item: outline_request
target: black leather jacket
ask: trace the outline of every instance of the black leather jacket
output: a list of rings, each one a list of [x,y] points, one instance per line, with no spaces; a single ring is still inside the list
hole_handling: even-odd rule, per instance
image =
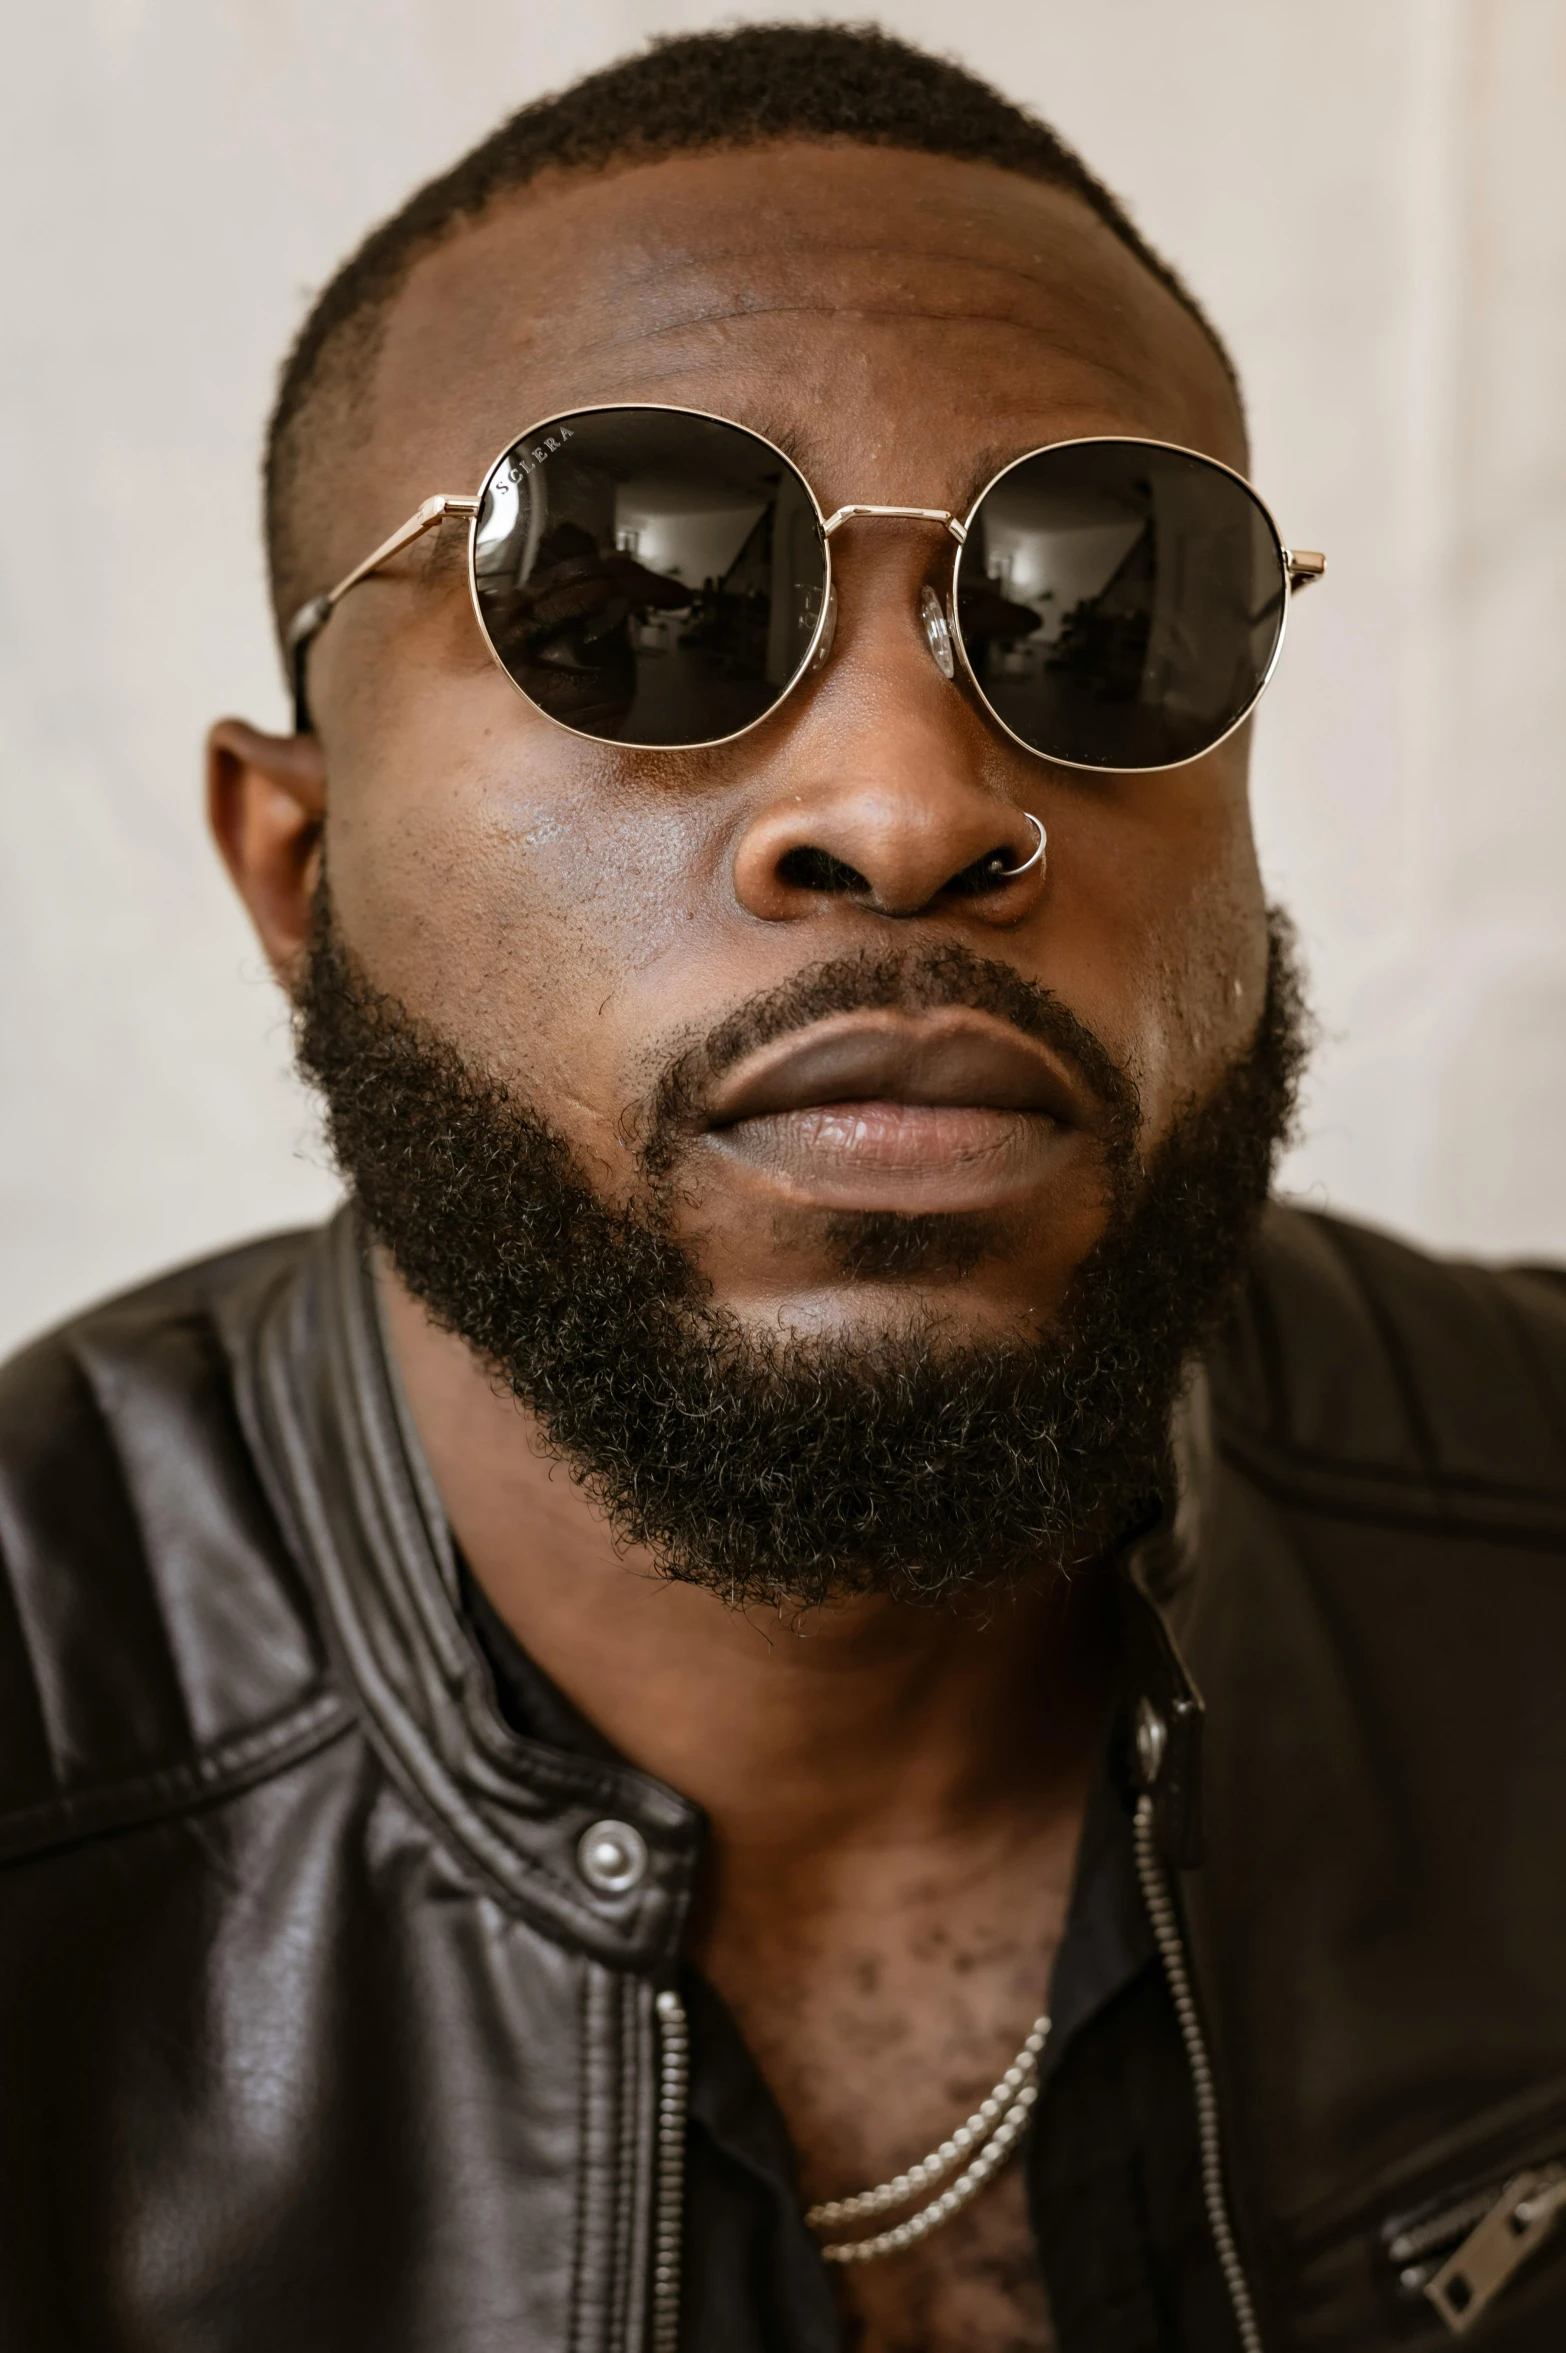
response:
[[[260,1243],[90,1313],[12,1362],[0,1393],[0,2348],[44,2353],[673,2353],[682,2021],[674,1980],[698,1847],[692,1808],[632,1767],[552,1751],[507,1729],[461,1616],[441,1518],[389,1376],[355,1227],[347,1217],[323,1234]],[[1553,1277],[1438,1264],[1355,1227],[1273,1211],[1242,1312],[1195,1393],[1179,1511],[1127,1561],[1143,1739],[1139,1861],[1193,2068],[1206,2194],[1245,2344],[1285,2349],[1435,2347],[1451,2340],[1427,2283],[1494,2353],[1559,2353],[1566,2340],[1566,2228],[1549,2238],[1566,2165],[1566,1296]],[[606,1819],[640,1833],[642,1868],[583,1875],[582,1834]],[[1105,2353],[1090,2312],[1072,2322],[1067,2353]]]

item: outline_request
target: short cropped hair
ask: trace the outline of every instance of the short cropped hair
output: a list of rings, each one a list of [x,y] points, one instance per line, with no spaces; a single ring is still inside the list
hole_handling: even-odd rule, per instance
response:
[[[1175,271],[1145,242],[1121,204],[1051,128],[954,62],[927,54],[872,25],[770,25],[656,39],[643,51],[525,107],[373,230],[317,298],[285,363],[268,434],[265,468],[265,527],[274,605],[281,631],[299,603],[329,584],[310,577],[301,528],[302,490],[328,413],[347,415],[373,363],[386,310],[415,261],[548,168],[584,168],[797,138],[872,145],[991,164],[1068,191],[1086,206],[1203,328],[1239,396],[1238,375],[1219,336]]]

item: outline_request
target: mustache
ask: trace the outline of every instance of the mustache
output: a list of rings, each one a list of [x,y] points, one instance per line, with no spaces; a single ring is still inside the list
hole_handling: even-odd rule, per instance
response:
[[[647,1093],[630,1106],[621,1127],[649,1180],[665,1177],[702,1126],[714,1088],[727,1072],[755,1051],[837,1013],[893,1010],[913,1012],[958,1008],[991,1014],[1052,1049],[1073,1066],[1099,1110],[1104,1150],[1111,1165],[1125,1166],[1133,1156],[1141,1125],[1140,1097],[1135,1082],[1092,1029],[1053,992],[1003,963],[979,956],[959,942],[924,950],[861,951],[811,965],[779,986],[748,998],[701,1038],[676,1054]]]

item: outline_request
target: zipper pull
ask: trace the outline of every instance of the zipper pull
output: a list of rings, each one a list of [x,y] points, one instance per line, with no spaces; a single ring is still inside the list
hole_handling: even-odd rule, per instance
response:
[[[1565,2164],[1519,2173],[1510,2180],[1494,2204],[1423,2289],[1454,2335],[1461,2335],[1471,2327],[1517,2271],[1553,2231],[1566,2205],[1566,2168]]]

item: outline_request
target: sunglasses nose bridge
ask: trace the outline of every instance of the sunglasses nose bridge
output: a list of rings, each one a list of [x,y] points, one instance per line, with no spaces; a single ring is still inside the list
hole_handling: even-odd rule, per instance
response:
[[[848,521],[907,521],[939,525],[960,548],[966,537],[965,524],[951,510],[856,502],[841,507],[823,521],[823,537],[829,542]],[[954,682],[957,668],[953,627],[955,613],[952,604],[925,581],[917,593],[916,608],[923,638],[940,675]],[[830,592],[827,620],[811,669],[820,670],[829,656],[836,629],[837,595],[835,583]]]
[[[845,522],[862,519],[922,521],[942,525],[960,546],[966,536],[966,529],[961,519],[949,510],[895,505],[857,503],[841,506],[823,522],[823,534],[829,541]]]
[[[838,509],[825,523],[826,536],[832,537],[844,521],[902,521],[942,526],[941,538],[932,532],[907,535],[895,550],[874,536],[837,541],[825,621],[810,668],[814,672],[824,668],[839,642],[840,588],[847,589],[851,609],[858,607],[856,637],[865,620],[898,631],[907,625],[894,612],[911,616],[917,637],[945,681],[955,682],[958,672],[955,605],[955,560],[965,535],[961,520],[946,510],[892,506],[851,506]],[[876,658],[885,659],[884,642]]]

